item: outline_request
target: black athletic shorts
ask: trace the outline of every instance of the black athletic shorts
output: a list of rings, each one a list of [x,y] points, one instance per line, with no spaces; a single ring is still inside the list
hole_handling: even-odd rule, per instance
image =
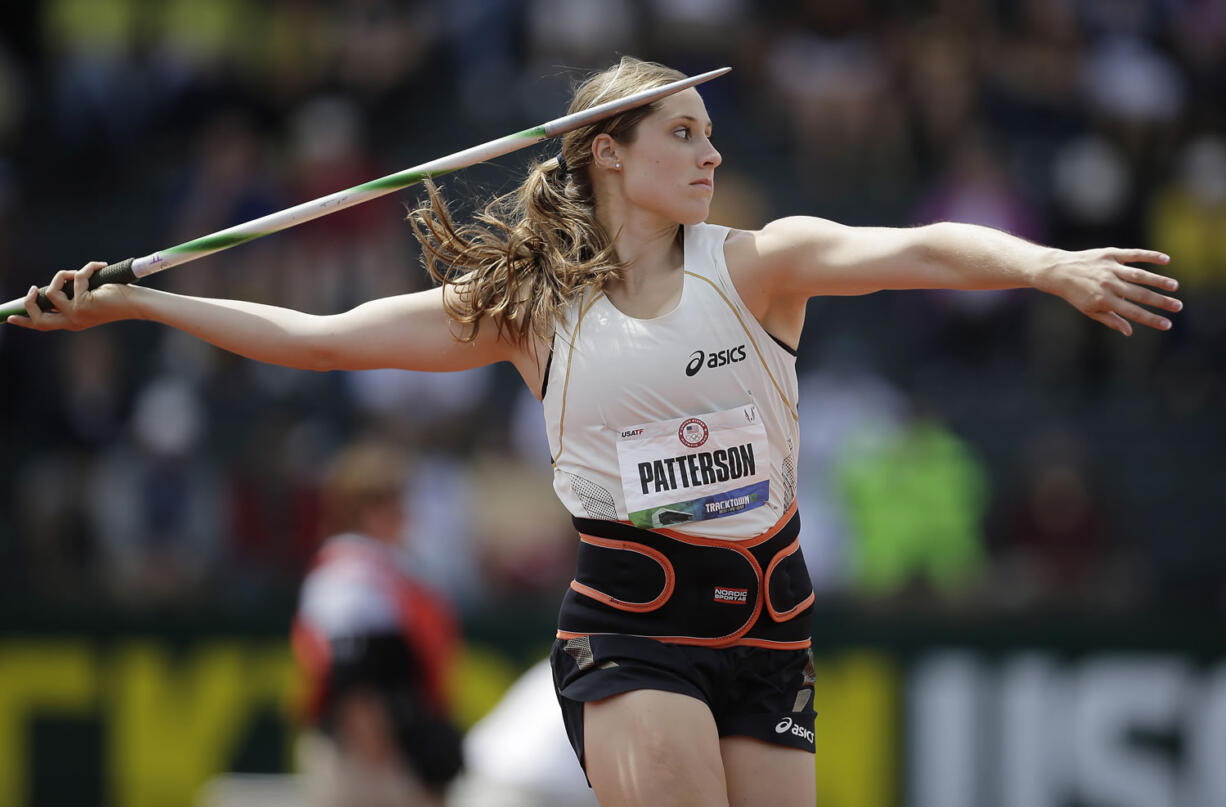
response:
[[[634,690],[649,689],[680,693],[701,700],[710,708],[720,736],[746,736],[772,744],[814,752],[814,666],[810,649],[782,650],[745,646],[710,648],[666,643],[643,637],[616,635],[594,635],[555,641],[550,657],[554,681],[568,736],[581,764],[585,767],[583,724],[584,703]]]

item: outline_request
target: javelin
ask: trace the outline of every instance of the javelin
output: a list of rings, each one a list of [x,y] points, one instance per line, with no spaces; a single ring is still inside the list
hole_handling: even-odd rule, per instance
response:
[[[731,67],[724,67],[601,104],[453,154],[228,228],[140,258],[131,258],[102,268],[90,277],[89,289],[112,283],[130,283],[161,271],[370,200],[410,186],[428,178],[442,175],[504,155],[652,102],[725,74]],[[0,305],[0,323],[12,315],[25,313],[24,298]],[[53,310],[54,306],[46,297],[48,286],[39,290],[38,303],[43,310]],[[67,287],[63,290],[71,299],[72,289]]]

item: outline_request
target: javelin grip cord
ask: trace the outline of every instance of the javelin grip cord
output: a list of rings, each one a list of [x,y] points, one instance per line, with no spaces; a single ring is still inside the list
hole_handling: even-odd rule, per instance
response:
[[[90,275],[88,289],[94,290],[105,284],[128,284],[138,280],[132,269],[134,258],[129,258],[117,263],[108,265]],[[47,296],[50,286],[44,286],[39,290],[37,302],[42,311],[52,311],[56,310],[54,305]],[[73,285],[66,283],[64,289],[66,296],[71,300],[74,293]]]

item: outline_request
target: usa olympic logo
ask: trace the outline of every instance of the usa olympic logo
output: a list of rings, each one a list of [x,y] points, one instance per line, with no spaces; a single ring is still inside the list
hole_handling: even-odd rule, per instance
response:
[[[701,446],[708,440],[709,432],[707,425],[701,420],[697,418],[689,418],[680,425],[678,432],[678,437],[683,444],[690,448],[696,448]]]

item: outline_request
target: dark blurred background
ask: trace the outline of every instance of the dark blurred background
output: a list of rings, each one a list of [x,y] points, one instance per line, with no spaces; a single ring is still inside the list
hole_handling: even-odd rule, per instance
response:
[[[809,562],[825,593],[840,599],[955,597],[982,609],[1052,604],[1226,615],[1226,551],[1217,508],[1226,489],[1223,369],[1226,335],[1226,11],[1220,2],[1122,0],[904,3],[569,0],[434,3],[61,0],[7,7],[0,48],[0,286],[9,300],[60,268],[148,253],[559,115],[575,79],[627,52],[694,72],[730,63],[735,72],[703,88],[725,163],[711,221],[752,228],[776,216],[807,212],[848,223],[903,226],[945,219],[983,223],[1061,247],[1142,246],[1168,252],[1187,307],[1171,332],[1121,336],[1034,292],[888,294],[813,301],[800,353]],[[0,541],[5,597],[94,610],[102,603],[246,607],[291,592],[316,540],[314,487],[321,460],[353,435],[373,431],[401,441],[419,460],[414,496],[418,550],[470,610],[528,593],[552,599],[566,576],[567,529],[550,497],[539,412],[507,367],[448,377],[386,372],[313,374],[263,366],[218,353],[166,329],[133,322],[85,334],[41,336],[3,328],[0,359],[9,392],[0,399],[6,449]],[[150,279],[170,290],[278,303],[324,314],[426,284],[403,213],[421,195],[416,188]],[[443,183],[463,209],[513,187],[530,159],[518,154]]]
[[[14,299],[57,269],[145,254],[562,115],[572,84],[625,52],[693,73],[728,64],[734,72],[702,88],[723,158],[711,222],[753,228],[779,215],[814,214],[853,224],[905,226],[946,219],[982,223],[1060,247],[1137,246],[1169,252],[1185,306],[1171,331],[1122,337],[1039,292],[910,292],[812,300],[799,358],[803,438],[800,489],[806,554],[822,600],[819,620],[932,616],[941,624],[1050,615],[1187,627],[1226,625],[1226,544],[1219,521],[1226,476],[1226,4],[1219,0],[773,0],[348,0],[47,0],[4,5],[0,20],[0,299]],[[0,471],[0,611],[11,630],[207,616],[229,626],[286,624],[304,567],[319,541],[317,475],[327,458],[358,435],[401,443],[414,460],[409,545],[423,574],[453,595],[470,631],[528,658],[548,644],[554,607],[569,578],[574,535],[552,495],[540,408],[506,366],[455,375],[297,372],[239,360],[158,325],[124,323],[79,334],[41,335],[0,327],[4,462]],[[262,301],[324,314],[427,285],[404,213],[422,194],[415,188],[150,278],[149,284],[175,291]],[[465,210],[513,187],[547,146],[447,177],[443,188]]]

